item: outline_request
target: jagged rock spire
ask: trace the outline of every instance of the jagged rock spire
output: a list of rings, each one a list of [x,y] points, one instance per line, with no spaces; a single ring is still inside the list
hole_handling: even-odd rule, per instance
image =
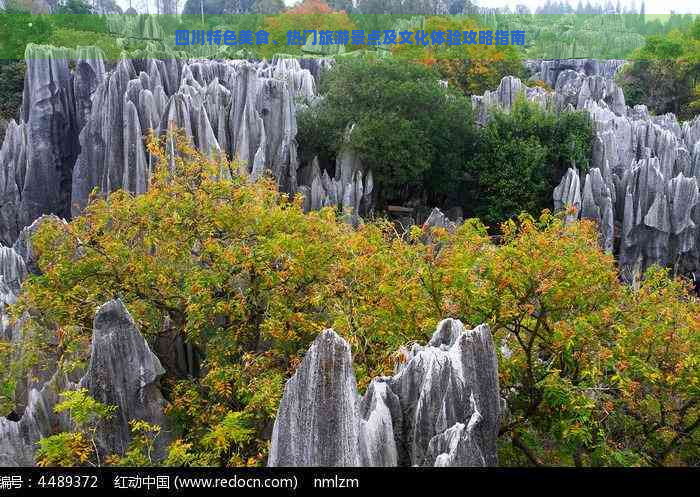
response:
[[[415,346],[403,354],[405,361],[399,365],[394,376],[373,379],[364,397],[358,397],[349,344],[332,330],[326,330],[316,338],[294,376],[287,382],[275,422],[268,465],[276,466],[492,466],[497,464],[496,442],[502,402],[499,391],[496,356],[489,328],[485,324],[468,331],[459,320],[447,319],[440,323],[427,346]]]
[[[276,178],[282,191],[308,193],[297,180],[296,100],[306,101],[316,97],[314,75],[327,61],[306,61],[304,70],[298,60],[277,58],[271,61],[154,59],[147,56],[137,59],[122,58],[111,71],[107,71],[102,52],[94,47],[82,47],[74,50],[29,44],[26,51],[27,69],[20,124],[10,120],[0,152],[0,242],[11,245],[21,230],[43,214],[54,214],[63,217],[80,213],[94,188],[106,193],[122,188],[137,194],[146,192],[154,164],[145,147],[145,135],[151,131],[161,135],[175,127],[183,130],[195,146],[211,157],[224,153],[243,162],[245,171],[256,179],[268,170]],[[357,181],[356,177],[351,187],[353,206],[359,203]]]
[[[66,414],[58,415],[52,409],[60,401],[58,394],[63,391],[82,387],[88,389],[88,394],[104,404],[118,406],[113,418],[101,422],[97,429],[95,442],[101,457],[112,454],[123,454],[131,439],[129,420],[140,419],[162,427],[161,433],[155,442],[157,458],[163,456],[170,437],[164,413],[164,400],[159,390],[158,381],[164,370],[139,331],[123,303],[119,300],[112,300],[100,307],[95,315],[90,361],[85,375],[75,384],[58,370],[44,385],[33,385],[28,394],[27,406],[18,422],[0,416],[0,466],[28,466],[34,464],[34,455],[38,441],[59,431],[68,431],[73,428]]]
[[[650,116],[645,106],[628,107],[625,103],[624,94],[612,78],[624,61],[565,60],[561,61],[533,61],[529,65],[536,70],[533,80],[542,79],[555,89],[550,92],[538,87],[529,88],[516,78],[505,77],[497,90],[472,98],[478,124],[486,123],[492,106],[510,110],[517,95],[556,111],[575,109],[587,112],[592,120],[594,130],[591,163],[582,184],[576,170],[569,169],[553,192],[554,208],[559,211],[571,205],[578,214],[567,219],[578,217],[594,220],[598,223],[601,247],[608,252],[619,246],[619,261],[623,275],[628,279],[653,264],[676,265],[679,271],[692,271],[700,268],[700,249],[698,224],[700,216],[695,207],[698,202],[698,181],[700,177],[700,116],[689,122],[679,123],[674,115]]]

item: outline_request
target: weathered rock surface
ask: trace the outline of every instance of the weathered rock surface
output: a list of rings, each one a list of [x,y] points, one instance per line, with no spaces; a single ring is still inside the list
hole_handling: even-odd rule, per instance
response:
[[[64,218],[81,212],[94,188],[104,193],[123,188],[134,193],[146,192],[154,165],[145,145],[145,136],[151,131],[161,135],[174,128],[182,129],[195,146],[211,157],[222,153],[241,160],[243,169],[255,179],[267,171],[275,177],[283,191],[310,195],[314,177],[304,186],[297,179],[296,102],[307,102],[315,97],[315,75],[330,62],[320,59],[304,61],[304,69],[298,60],[278,58],[270,61],[153,59],[122,59],[108,72],[101,51],[93,47],[83,47],[73,50],[29,44],[26,51],[27,71],[20,123],[9,121],[0,152],[0,242],[11,246],[21,230],[43,214],[55,214]],[[352,158],[343,158],[342,175],[337,177],[339,199],[335,205],[346,205],[356,211],[371,188],[371,179],[363,179]],[[137,26],[148,32],[149,26]]]
[[[28,405],[20,421],[13,421],[0,416],[0,467],[23,466],[31,466],[35,464],[34,456],[37,442],[41,439],[52,434],[54,429],[61,431],[70,429],[70,424],[65,415],[58,415],[53,412],[53,406],[59,401],[56,392],[64,390],[63,385],[58,386],[60,378],[56,378],[40,389],[32,389],[29,393]]]
[[[543,81],[549,86],[554,88],[558,81],[559,75],[563,72],[569,70],[588,76],[600,76],[607,79],[612,79],[618,70],[627,61],[611,59],[609,60],[585,59],[557,59],[551,60],[531,61],[535,73],[530,79]]]
[[[0,245],[0,339],[12,341],[12,331],[8,317],[6,313],[6,307],[15,303],[19,294],[21,284],[27,276],[27,269],[23,259],[13,248],[5,247]]]
[[[351,223],[356,225],[359,220],[359,215],[371,212],[374,185],[372,171],[364,167],[358,155],[351,150],[345,149],[336,159],[334,177],[329,176],[328,171],[319,167],[318,159],[314,158],[311,164],[303,169],[301,177],[305,184],[299,187],[298,191],[304,195],[304,210],[316,210],[326,207],[336,207],[349,214]]]
[[[497,464],[496,445],[501,405],[498,383],[496,356],[489,328],[485,324],[467,331],[459,320],[447,319],[441,322],[427,346],[415,346],[409,351],[404,351],[404,359],[393,376],[374,379],[361,399],[358,395],[349,344],[330,329],[317,337],[294,376],[287,382],[275,423],[269,460],[269,466],[492,466]]]
[[[21,256],[25,263],[29,273],[40,275],[40,270],[38,266],[37,256],[32,247],[32,238],[37,232],[40,226],[47,221],[53,221],[66,224],[65,220],[61,219],[54,215],[42,215],[29,225],[23,228],[19,233],[15,242],[12,246],[16,253]]]
[[[297,372],[287,383],[283,399],[279,407],[272,437],[272,446],[269,458],[269,465],[328,466],[359,466],[360,458],[358,449],[359,423],[356,403],[358,397],[349,344],[331,330],[326,330],[318,336],[310,348]]]
[[[700,268],[700,248],[698,224],[700,217],[695,208],[698,201],[698,182],[700,178],[700,117],[688,122],[678,122],[674,115],[650,116],[645,106],[628,107],[625,103],[624,94],[612,78],[623,61],[583,61],[530,61],[536,72],[534,79],[542,79],[555,89],[551,92],[538,87],[529,88],[516,78],[507,77],[502,80],[497,90],[472,98],[478,124],[486,123],[492,106],[510,109],[518,94],[549,109],[557,111],[572,109],[586,111],[592,119],[595,132],[590,168],[582,182],[576,169],[569,169],[553,193],[555,209],[560,210],[572,205],[576,214],[568,216],[569,221],[576,217],[592,219],[598,222],[601,246],[610,253],[618,246],[620,267],[624,277],[631,280],[652,264],[675,265],[678,271],[693,271]]]
[[[42,385],[33,385],[29,392],[27,406],[18,422],[0,416],[0,466],[33,466],[37,441],[58,432],[72,430],[72,424],[66,413],[59,415],[53,412],[53,408],[60,400],[58,394],[62,391],[79,388],[87,388],[89,395],[101,402],[118,408],[113,418],[105,421],[98,427],[95,441],[101,458],[113,453],[122,454],[130,442],[129,420],[140,419],[162,426],[163,430],[156,441],[156,457],[162,456],[169,439],[168,429],[163,410],[165,402],[158,388],[158,380],[164,372],[159,362],[136,327],[132,318],[120,300],[112,300],[98,309],[95,317],[90,362],[84,376],[78,382],[73,382],[59,371]]]
[[[279,59],[269,62],[200,60],[193,61],[145,59],[141,60],[122,59],[97,87],[93,96],[92,107],[80,136],[81,152],[77,160],[72,180],[72,212],[77,214],[85,204],[92,189],[97,186],[103,193],[122,188],[139,194],[146,190],[152,169],[152,161],[145,148],[144,137],[150,130],[162,135],[174,129],[182,129],[186,137],[205,154],[214,157],[222,153],[241,160],[247,173],[257,179],[267,169],[277,180],[283,190],[296,193],[298,185],[296,176],[298,165],[294,98],[311,98],[315,93],[315,82],[310,72],[301,68],[298,61]]]
[[[453,221],[445,214],[439,208],[435,207],[431,211],[427,218],[423,224],[423,228],[443,228],[450,232],[454,232],[462,222],[461,218],[457,219]]]
[[[130,440],[129,420],[140,419],[165,428],[167,425],[164,413],[165,401],[159,390],[158,380],[165,372],[158,359],[150,349],[121,300],[113,300],[101,306],[97,311],[94,321],[90,361],[85,375],[78,386],[87,388],[91,396],[104,404],[118,406],[114,417],[102,423],[98,432],[98,446],[103,454],[124,453]],[[167,433],[155,441],[161,455],[167,444]]]

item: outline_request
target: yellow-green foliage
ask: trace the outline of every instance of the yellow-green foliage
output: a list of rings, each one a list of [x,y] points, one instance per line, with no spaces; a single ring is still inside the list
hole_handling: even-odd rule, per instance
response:
[[[69,413],[69,418],[74,427],[74,431],[57,433],[39,441],[36,459],[39,466],[76,466],[88,464],[101,465],[100,456],[96,447],[95,438],[98,425],[101,421],[111,418],[116,411],[116,406],[107,406],[88,395],[87,388],[77,390],[69,390],[61,393],[62,400],[54,406],[54,412],[58,414],[65,412]]]
[[[237,174],[238,164],[208,161],[189,146],[180,144],[178,157],[170,165],[163,143],[151,142],[149,149],[160,163],[147,193],[136,197],[122,191],[94,199],[83,214],[66,225],[46,223],[34,239],[43,275],[28,278],[14,313],[32,312],[32,321],[48,329],[71,328],[89,333],[95,307],[119,295],[150,342],[167,327],[183,334],[205,357],[200,378],[177,377],[171,370],[163,382],[177,432],[164,465],[255,465],[265,462],[270,429],[284,385],[316,334],[331,326],[351,343],[361,390],[375,375],[391,373],[398,347],[427,340],[439,319],[455,316],[471,326],[489,322],[498,345],[501,388],[510,408],[501,428],[501,463],[506,464],[567,464],[600,465],[697,464],[700,336],[697,304],[681,281],[673,280],[662,269],[650,272],[638,292],[620,284],[613,259],[598,249],[596,228],[588,221],[569,225],[545,212],[540,219],[524,216],[504,224],[498,244],[493,242],[480,222],[470,219],[454,234],[434,229],[430,237],[418,226],[403,235],[386,221],[367,222],[356,230],[341,221],[331,208],[304,214],[299,201],[278,192],[270,179],[253,183]],[[121,463],[152,464],[148,443],[141,437],[150,427],[135,426],[135,444]]]

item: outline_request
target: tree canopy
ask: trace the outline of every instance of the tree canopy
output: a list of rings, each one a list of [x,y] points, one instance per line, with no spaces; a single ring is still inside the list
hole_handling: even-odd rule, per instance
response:
[[[329,160],[345,147],[350,147],[360,154],[365,165],[373,170],[374,180],[381,197],[378,202],[402,200],[424,189],[435,203],[441,203],[447,197],[457,193],[449,190],[460,181],[465,169],[464,159],[473,145],[473,129],[470,102],[457,92],[441,85],[436,71],[421,65],[402,61],[374,61],[348,59],[341,60],[323,75],[320,89],[324,100],[302,112],[299,117],[299,139],[308,160],[317,153],[322,160]]]
[[[655,114],[674,113],[681,119],[689,119],[700,113],[700,17],[691,26],[684,29],[675,29],[664,35],[657,35],[648,37],[644,46],[633,54],[634,61],[626,66],[619,78],[629,105],[644,104]]]
[[[551,194],[568,167],[578,167],[583,173],[587,170],[593,135],[590,119],[585,112],[553,112],[542,109],[538,104],[528,102],[521,96],[516,101],[510,112],[494,109],[486,127],[480,132],[475,155],[468,161],[469,180],[465,182],[463,202],[468,213],[479,218],[488,225],[496,227],[505,220],[516,216],[523,211],[535,214],[551,206]]]

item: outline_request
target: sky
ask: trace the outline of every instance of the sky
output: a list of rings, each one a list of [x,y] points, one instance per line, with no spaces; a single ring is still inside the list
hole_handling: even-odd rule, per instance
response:
[[[645,10],[647,14],[670,14],[672,10],[678,13],[685,13],[700,14],[700,1],[696,0],[645,0]],[[527,6],[533,11],[539,6],[544,4],[546,0],[476,0],[477,4],[483,7],[500,7],[509,6],[512,8],[519,3]],[[630,5],[631,0],[621,0],[621,5]],[[569,3],[575,7],[579,0],[569,0]],[[641,0],[636,0],[637,7],[641,4]],[[616,6],[617,0],[612,0],[612,4]],[[594,0],[590,4],[599,3]],[[585,6],[586,0],[581,0]]]

